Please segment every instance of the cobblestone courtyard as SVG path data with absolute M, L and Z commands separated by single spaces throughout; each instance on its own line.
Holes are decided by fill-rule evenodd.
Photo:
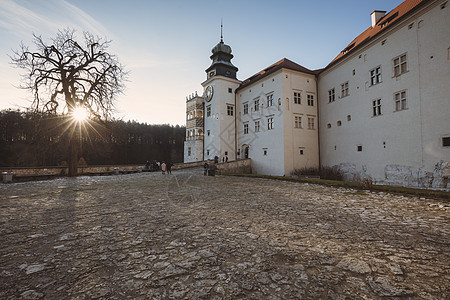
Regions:
M 450 299 L 449 203 L 444 201 L 307 184 L 260 179 L 218 176 L 203 177 L 200 169 L 190 169 L 163 176 L 159 173 L 144 173 L 116 176 L 65 178 L 49 181 L 8 184 L 0 184 L 0 299 L 290 299 L 376 299 L 388 296 L 399 299 Z

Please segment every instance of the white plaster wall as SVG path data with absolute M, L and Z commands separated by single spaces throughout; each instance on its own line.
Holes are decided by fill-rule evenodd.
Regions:
M 228 160 L 230 161 L 235 159 L 235 121 L 236 107 L 234 110 L 234 116 L 227 116 L 227 105 L 235 106 L 235 89 L 239 86 L 240 81 L 222 76 L 215 76 L 202 83 L 203 87 L 206 88 L 206 86 L 210 85 L 214 88 L 213 96 L 210 102 L 205 102 L 204 135 L 205 151 L 204 155 L 205 159 L 214 159 L 215 156 L 218 156 L 220 160 L 225 156 L 225 152 L 228 152 Z M 206 106 L 211 105 L 211 116 L 206 118 Z M 232 88 L 232 93 L 227 92 L 229 88 Z M 210 136 L 207 136 L 207 131 L 210 130 Z M 207 154 L 207 150 L 209 150 L 209 155 Z
M 252 172 L 258 174 L 284 175 L 284 141 L 283 100 L 278 106 L 278 99 L 283 99 L 283 86 L 282 71 L 280 70 L 253 84 L 238 91 L 237 95 L 238 111 L 238 146 L 240 150 L 240 158 L 244 157 L 242 145 L 249 145 L 249 156 L 252 160 Z M 263 106 L 256 113 L 253 109 L 254 98 L 260 97 L 260 103 Z M 274 105 L 271 107 L 267 107 L 267 100 L 266 96 L 273 92 Z M 274 129 L 267 130 L 267 118 L 270 116 L 274 118 Z M 260 119 L 261 132 L 255 132 L 254 121 Z M 249 114 L 243 115 L 243 105 L 246 101 L 249 105 Z M 249 125 L 249 134 L 243 134 L 243 125 L 246 121 Z M 264 155 L 264 149 L 267 149 L 267 155 Z
M 201 161 L 203 160 L 203 141 L 201 140 L 188 140 L 184 142 L 184 162 L 187 163 Z M 191 150 L 191 155 L 188 155 L 188 150 L 190 146 Z
M 284 118 L 284 151 L 285 155 L 284 166 L 284 175 L 290 175 L 295 169 L 310 168 L 317 168 L 319 165 L 318 130 L 319 123 L 317 111 L 317 90 L 316 79 L 314 75 L 292 71 L 293 70 L 284 70 L 282 76 L 283 80 Z M 302 128 L 294 128 L 294 115 L 302 116 Z M 301 92 L 301 104 L 294 104 L 294 92 Z M 307 94 L 314 95 L 314 106 L 307 106 Z M 314 129 L 308 129 L 308 117 L 314 118 L 315 122 Z M 300 155 L 300 146 L 303 150 L 304 155 Z
M 404 21 L 395 28 L 321 74 L 319 78 L 320 142 L 321 165 L 326 166 L 344 164 L 348 168 L 353 169 L 356 177 L 370 176 L 377 181 L 390 183 L 386 172 L 392 165 L 399 166 L 398 172 L 407 174 L 401 179 L 403 185 L 420 185 L 417 179 L 418 173 L 433 172 L 435 166 L 440 160 L 449 161 L 449 149 L 440 146 L 441 136 L 450 133 L 449 111 L 450 107 L 448 82 L 450 82 L 448 52 L 450 45 L 450 18 L 448 5 L 443 11 L 438 5 L 443 1 L 439 1 Z M 407 52 L 408 60 L 408 72 L 398 77 L 393 77 L 392 58 Z M 394 111 L 394 93 L 402 90 L 407 90 L 407 110 Z M 382 83 L 369 87 L 370 70 L 378 66 L 382 66 Z M 382 98 L 382 116 L 372 117 L 372 100 Z M 340 84 L 349 81 L 349 96 L 340 99 Z M 336 101 L 328 104 L 328 90 L 334 87 L 336 92 Z M 357 152 L 357 145 L 362 145 L 363 151 Z M 337 120 L 342 121 L 342 127 L 337 127 Z M 347 115 L 351 115 L 351 121 L 347 121 Z M 422 26 L 418 28 L 419 21 L 423 21 Z M 331 129 L 327 128 L 327 123 L 331 123 Z M 412 29 L 407 27 L 414 22 Z

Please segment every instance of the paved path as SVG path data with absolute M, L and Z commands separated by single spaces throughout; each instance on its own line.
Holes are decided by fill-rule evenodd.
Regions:
M 203 177 L 199 169 L 174 172 L 171 176 L 152 173 L 99 177 L 66 178 L 48 181 L 8 184 L 0 184 L 0 299 L 297 299 L 377 299 L 391 296 L 396 299 L 450 299 L 450 246 L 449 204 L 436 200 L 288 182 L 236 177 Z

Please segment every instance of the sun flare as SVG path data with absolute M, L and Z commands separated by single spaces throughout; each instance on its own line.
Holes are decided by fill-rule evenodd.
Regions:
M 88 115 L 88 114 L 87 110 L 82 107 L 77 107 L 73 110 L 72 115 L 72 116 L 76 121 L 81 122 L 85 121 L 87 119 Z

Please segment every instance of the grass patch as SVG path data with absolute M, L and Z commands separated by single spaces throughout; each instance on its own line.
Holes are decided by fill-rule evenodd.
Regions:
M 367 190 L 385 192 L 407 195 L 413 195 L 419 197 L 437 198 L 441 199 L 450 200 L 450 192 L 437 190 L 421 189 L 383 185 L 372 185 L 368 186 L 367 183 L 353 182 L 334 180 L 321 179 L 311 178 L 304 178 L 281 176 L 262 175 L 254 174 L 245 174 L 225 173 L 221 175 L 230 176 L 245 177 L 256 178 L 260 178 L 305 183 L 309 183 L 322 185 L 336 187 L 340 187 L 356 189 L 361 190 Z

